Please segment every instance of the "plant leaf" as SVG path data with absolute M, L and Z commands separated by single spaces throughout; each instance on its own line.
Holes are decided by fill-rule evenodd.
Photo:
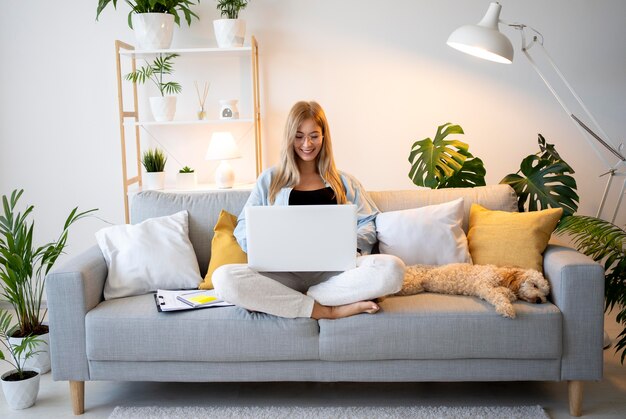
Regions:
M 509 174 L 500 181 L 501 184 L 508 184 L 512 186 L 518 196 L 518 208 L 520 212 L 525 210 L 525 205 L 528 201 L 528 211 L 550 208 L 563 208 L 565 216 L 574 214 L 578 207 L 579 198 L 576 192 L 576 184 L 575 179 L 567 174 L 573 172 L 570 166 L 562 160 L 553 162 L 548 159 L 543 159 L 535 155 L 530 155 L 523 160 L 520 167 L 523 176 L 516 174 Z
M 444 140 L 449 134 L 463 134 L 462 128 L 458 125 L 454 125 L 447 123 L 438 127 L 434 140 L 427 138 L 423 140 L 415 142 L 412 146 L 408 159 L 412 166 L 410 170 L 409 176 L 415 185 L 424 186 L 434 189 L 442 187 L 446 180 L 460 171 L 467 157 L 468 144 L 457 140 Z

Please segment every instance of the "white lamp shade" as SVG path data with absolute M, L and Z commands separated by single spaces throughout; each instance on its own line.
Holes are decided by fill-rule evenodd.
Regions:
M 498 25 L 501 5 L 497 3 L 491 3 L 487 12 L 481 21 L 476 25 L 466 25 L 459 28 L 452 33 L 448 39 L 447 44 L 452 47 L 463 52 L 485 59 L 501 63 L 511 63 L 513 59 L 514 53 L 513 47 L 509 39 L 499 31 Z
M 214 132 L 212 135 L 205 158 L 207 160 L 225 160 L 238 158 L 242 157 L 235 142 L 233 135 L 229 132 Z

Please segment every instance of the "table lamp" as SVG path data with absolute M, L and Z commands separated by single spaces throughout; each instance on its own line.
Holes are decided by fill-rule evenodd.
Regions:
M 228 132 L 213 132 L 205 158 L 207 160 L 216 160 L 220 161 L 215 174 L 215 181 L 218 188 L 222 189 L 226 189 L 230 188 L 234 185 L 235 173 L 228 160 L 242 157 L 241 156 L 232 133 Z
M 604 162 L 607 171 L 602 175 L 609 175 L 596 217 L 600 218 L 614 176 L 626 176 L 626 159 L 621 153 L 623 144 L 615 145 L 604 132 L 578 95 L 564 77 L 543 46 L 543 35 L 533 28 L 524 24 L 516 23 L 508 23 L 500 20 L 501 5 L 496 2 L 492 2 L 482 20 L 476 25 L 466 25 L 457 29 L 449 36 L 447 44 L 453 48 L 477 57 L 500 63 L 512 63 L 514 55 L 512 43 L 499 29 L 499 22 L 520 31 L 522 41 L 521 50 L 547 87 L 554 96 L 579 131 L 593 148 L 598 158 Z M 586 114 L 588 122 L 584 122 L 570 111 L 565 103 L 550 84 L 533 59 L 528 50 L 537 44 L 543 51 L 550 65 Z M 625 180 L 610 222 L 614 222 L 623 198 L 626 187 L 626 178 Z M 598 148 L 599 143 L 618 159 L 613 166 L 606 157 Z M 527 30 L 534 32 L 529 43 L 526 34 Z M 592 123 L 600 136 L 591 128 Z M 617 171 L 621 164 L 623 171 Z

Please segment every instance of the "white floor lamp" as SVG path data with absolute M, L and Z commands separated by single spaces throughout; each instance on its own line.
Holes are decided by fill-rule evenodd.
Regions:
M 626 188 L 626 159 L 621 152 L 623 144 L 616 145 L 602 129 L 578 95 L 567 81 L 546 50 L 543 45 L 543 36 L 535 29 L 524 24 L 505 22 L 499 19 L 502 6 L 496 2 L 492 2 L 487 12 L 481 21 L 476 25 L 466 25 L 459 28 L 452 33 L 448 39 L 447 44 L 452 47 L 463 52 L 488 60 L 501 63 L 512 63 L 514 52 L 513 47 L 509 39 L 499 31 L 499 22 L 520 31 L 522 41 L 521 50 L 550 91 L 598 156 L 606 166 L 606 172 L 600 176 L 609 175 L 602 198 L 595 217 L 600 218 L 614 177 L 619 176 L 625 177 L 618 200 L 610 221 L 614 222 L 621 204 Z M 565 103 L 550 84 L 533 59 L 528 50 L 537 44 L 543 51 L 550 65 L 581 107 L 589 121 L 587 124 L 571 112 Z M 618 159 L 613 165 L 600 150 L 599 143 Z M 527 30 L 533 32 L 529 43 L 526 34 Z M 595 126 L 595 131 L 588 126 Z

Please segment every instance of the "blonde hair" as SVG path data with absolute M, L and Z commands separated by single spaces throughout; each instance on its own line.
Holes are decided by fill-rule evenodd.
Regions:
M 316 159 L 316 165 L 317 171 L 333 190 L 338 204 L 346 204 L 346 193 L 338 171 L 335 166 L 332 148 L 332 144 L 330 131 L 326 116 L 321 106 L 316 101 L 299 101 L 292 107 L 287 118 L 283 138 L 280 163 L 271 181 L 269 192 L 269 202 L 273 204 L 278 193 L 283 187 L 295 187 L 300 181 L 300 174 L 294 149 L 294 141 L 299 127 L 306 119 L 313 119 L 322 130 L 322 147 Z

